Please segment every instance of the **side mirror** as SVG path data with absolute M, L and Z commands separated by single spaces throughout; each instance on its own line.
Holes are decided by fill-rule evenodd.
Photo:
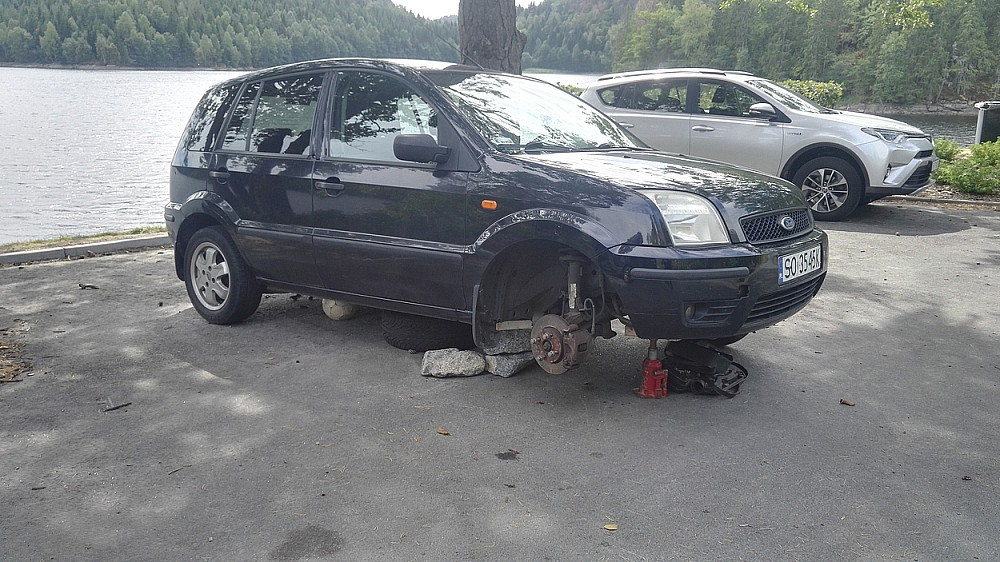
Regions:
M 393 140 L 393 152 L 395 157 L 400 160 L 421 163 L 427 163 L 434 162 L 440 164 L 447 162 L 450 152 L 450 148 L 438 144 L 434 138 L 427 134 L 400 134 Z
M 768 120 L 773 120 L 778 116 L 773 106 L 767 103 L 762 102 L 751 105 L 749 109 L 749 117 L 754 118 Z

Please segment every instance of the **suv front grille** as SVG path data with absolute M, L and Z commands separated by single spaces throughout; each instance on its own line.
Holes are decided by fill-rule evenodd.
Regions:
M 923 150 L 925 151 L 921 151 L 916 154 L 915 159 L 927 158 L 928 157 L 932 156 L 933 152 L 933 150 Z
M 926 162 L 920 166 L 916 170 L 905 183 L 904 186 L 908 188 L 917 188 L 922 187 L 930 181 L 932 166 L 930 162 Z
M 740 223 L 747 241 L 754 244 L 759 243 L 775 242 L 794 238 L 813 229 L 813 222 L 811 213 L 806 209 L 792 209 L 741 218 Z M 783 218 L 788 217 L 794 220 L 794 227 L 790 230 L 786 230 L 781 224 Z

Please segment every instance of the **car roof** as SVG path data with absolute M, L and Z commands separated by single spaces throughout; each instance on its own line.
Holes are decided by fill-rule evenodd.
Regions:
M 341 67 L 358 67 L 393 71 L 400 74 L 418 73 L 426 71 L 445 71 L 449 70 L 464 71 L 482 71 L 482 69 L 452 62 L 412 59 L 354 58 L 331 58 L 297 62 L 254 71 L 233 78 L 224 82 L 224 84 L 265 79 L 271 76 L 299 72 L 335 69 Z
M 693 67 L 689 68 L 665 68 L 641 70 L 607 74 L 598 77 L 590 86 L 605 85 L 611 82 L 615 83 L 630 82 L 639 77 L 666 77 L 683 74 L 692 75 L 713 75 L 737 77 L 753 77 L 753 73 L 732 70 L 728 71 L 709 68 L 700 68 Z

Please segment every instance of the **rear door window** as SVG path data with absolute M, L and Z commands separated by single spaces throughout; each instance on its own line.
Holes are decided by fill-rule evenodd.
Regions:
M 229 123 L 222 149 L 234 151 L 246 151 L 258 153 L 308 156 L 312 154 L 311 135 L 314 117 L 323 79 L 321 74 L 292 77 L 248 84 L 237 102 Z
M 637 84 L 634 99 L 634 109 L 663 112 L 680 113 L 685 112 L 687 85 L 687 80 L 674 80 L 670 81 L 641 82 Z

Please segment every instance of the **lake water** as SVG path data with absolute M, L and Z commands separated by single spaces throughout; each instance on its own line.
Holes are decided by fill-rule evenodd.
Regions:
M 29 69 L 0 67 L 0 244 L 63 235 L 89 234 L 163 224 L 162 211 L 168 197 L 169 163 L 179 137 L 199 98 L 211 85 L 240 73 L 217 71 L 158 71 Z M 976 116 L 928 119 L 909 116 L 902 119 L 933 133 L 968 145 L 974 140 Z M 590 77 L 565 74 L 538 74 L 539 78 L 555 83 L 578 85 Z

